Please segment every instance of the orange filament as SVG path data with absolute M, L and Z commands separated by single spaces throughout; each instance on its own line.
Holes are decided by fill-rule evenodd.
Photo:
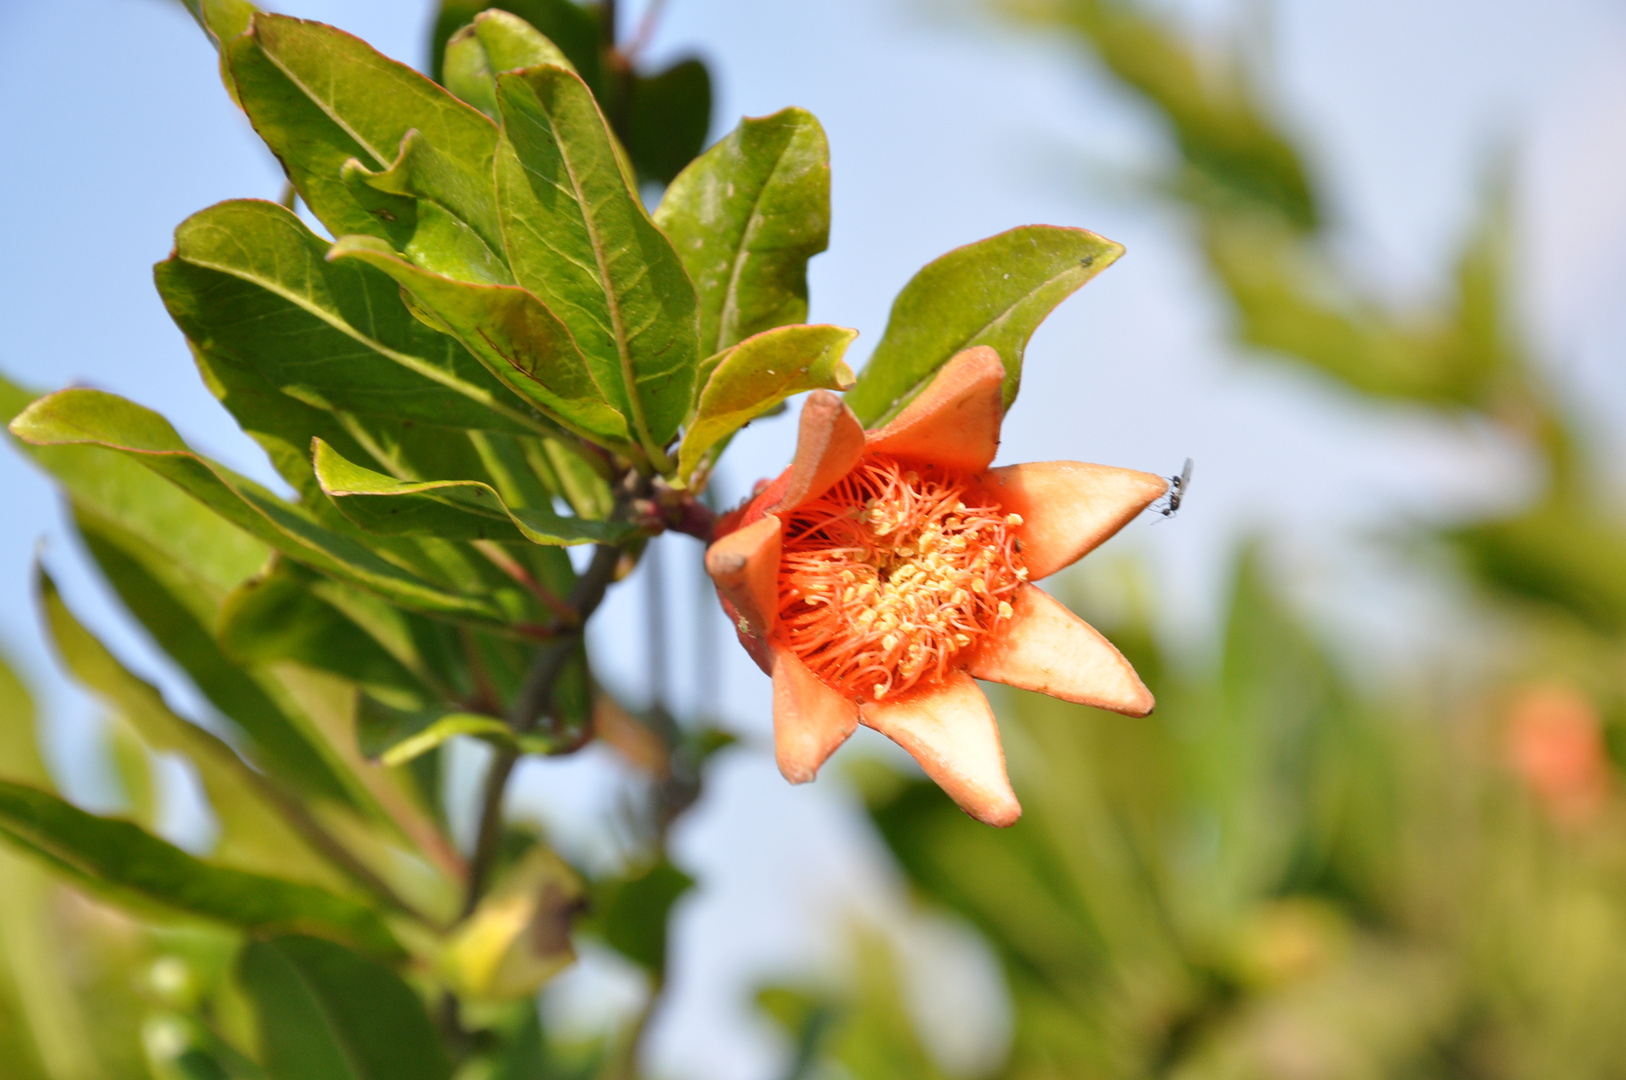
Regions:
M 954 659 L 983 639 L 1013 612 L 1009 601 L 1027 575 L 1012 528 L 1022 520 L 1005 512 L 959 475 L 935 473 L 925 479 L 884 455 L 871 455 L 823 495 L 786 515 L 779 572 L 778 635 L 821 681 L 851 697 L 875 701 L 940 681 L 954 669 Z

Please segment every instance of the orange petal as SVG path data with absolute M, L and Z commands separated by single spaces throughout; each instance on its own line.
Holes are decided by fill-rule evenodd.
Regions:
M 997 726 L 987 699 L 969 675 L 956 671 L 941 686 L 892 702 L 866 703 L 860 707 L 860 722 L 887 736 L 912 755 L 922 768 L 966 813 L 982 822 L 999 827 L 1013 825 L 1022 811 L 1008 780 Z
M 1156 703 L 1128 661 L 1104 636 L 1038 588 L 1028 585 L 1019 589 L 1013 601 L 1013 616 L 1009 624 L 980 649 L 967 668 L 973 676 L 1133 716 L 1146 716 Z
M 857 464 L 865 449 L 865 434 L 861 424 L 840 396 L 827 390 L 817 390 L 810 395 L 801 413 L 797 447 L 784 492 L 772 508 L 776 513 L 791 510 L 821 495 L 850 471 Z
M 1025 520 L 1018 532 L 1023 559 L 1032 580 L 1041 579 L 1069 565 L 1101 544 L 1167 491 L 1169 482 L 1161 476 L 1134 470 L 1074 462 L 1039 462 L 989 469 L 982 482 L 985 489 L 1005 510 L 1019 514 Z
M 929 385 L 886 426 L 870 434 L 868 450 L 947 469 L 980 472 L 990 464 L 997 450 L 1002 416 L 1002 386 L 1005 370 L 996 350 L 980 345 L 957 354 L 938 372 Z
M 781 522 L 776 516 L 768 515 L 715 541 L 706 552 L 706 568 L 721 595 L 759 638 L 765 638 L 772 632 L 777 612 L 777 577 L 781 546 Z
M 785 778 L 794 784 L 806 783 L 814 779 L 820 766 L 856 729 L 859 706 L 817 679 L 790 649 L 776 643 L 772 646 L 773 660 L 773 708 L 775 748 L 778 767 Z

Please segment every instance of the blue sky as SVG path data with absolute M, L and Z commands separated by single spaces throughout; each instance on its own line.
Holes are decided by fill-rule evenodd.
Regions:
M 1086 226 L 1127 244 L 1129 255 L 1060 310 L 1033 340 L 1021 399 L 1006 426 L 1003 460 L 1074 458 L 1170 472 L 1188 455 L 1199 463 L 1191 501 L 1172 523 L 1135 522 L 1101 556 L 1143 559 L 1167 633 L 1201 662 L 1235 538 L 1261 529 L 1273 536 L 1278 567 L 1312 607 L 1335 613 L 1369 654 L 1397 656 L 1436 628 L 1449 599 L 1425 597 L 1350 539 L 1399 515 L 1457 515 L 1515 500 L 1536 481 L 1517 448 L 1413 413 L 1354 404 L 1315 380 L 1224 348 L 1224 314 L 1174 214 L 1125 197 L 1114 173 L 1155 168 L 1167 150 L 1144 112 L 1061 43 L 989 23 L 966 3 L 919 0 L 672 0 L 652 50 L 657 57 L 697 49 L 712 63 L 719 90 L 714 137 L 739 117 L 802 104 L 822 118 L 832 148 L 835 222 L 829 251 L 812 266 L 812 319 L 860 328 L 857 360 L 878 340 L 892 296 L 918 266 L 953 246 L 1029 221 Z M 1253 31 L 1276 90 L 1331 186 L 1345 254 L 1382 296 L 1420 302 L 1439 288 L 1491 154 L 1511 145 L 1519 165 L 1520 301 L 1536 342 L 1607 447 L 1619 452 L 1626 372 L 1626 9 L 1612 0 L 1364 0 L 1277 0 L 1266 32 Z M 0 316 L 0 370 L 42 389 L 79 381 L 122 393 L 171 417 L 193 444 L 262 479 L 270 470 L 203 389 L 150 284 L 176 222 L 219 199 L 278 194 L 276 165 L 220 90 L 209 47 L 178 4 L 164 0 L 0 2 Z M 929 999 L 944 1051 L 969 1062 L 998 1044 L 1000 1009 L 985 980 L 942 977 L 985 962 L 958 931 L 912 914 L 836 776 L 793 790 L 777 778 L 767 753 L 767 680 L 721 639 L 724 679 L 703 695 L 685 674 L 695 652 L 696 544 L 665 540 L 681 707 L 716 709 L 755 746 L 724 760 L 710 798 L 676 837 L 680 858 L 707 886 L 681 913 L 677 992 L 651 1043 L 663 1073 L 724 1078 L 763 1076 L 781 1050 L 739 994 L 752 975 L 827 964 L 855 918 L 898 929 L 920 986 L 963 986 L 963 1000 Z M 96 778 L 70 747 L 94 725 L 94 707 L 53 674 L 27 599 L 27 567 L 39 541 L 71 598 L 139 668 L 188 700 L 149 649 L 115 618 L 100 586 L 82 570 L 48 487 L 16 455 L 0 455 L 0 645 L 40 694 L 75 792 L 95 802 Z M 528 769 L 516 810 L 549 819 L 565 843 L 588 848 L 615 785 L 614 765 L 595 756 Z M 430 8 L 423 0 L 285 0 L 278 9 L 335 23 L 409 62 L 421 62 Z M 623 647 L 642 612 L 636 582 L 609 603 L 595 645 L 604 677 L 638 701 L 640 653 Z M 721 481 L 732 498 L 787 460 L 793 425 L 786 420 L 757 424 L 736 443 Z M 1215 33 L 1232 33 L 1258 5 L 1202 0 L 1178 9 Z M 603 962 L 574 977 L 613 1002 L 617 977 Z M 882 749 L 862 736 L 843 755 Z

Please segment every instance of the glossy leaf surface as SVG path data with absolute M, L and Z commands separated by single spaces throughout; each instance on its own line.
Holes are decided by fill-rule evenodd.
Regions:
M 1083 229 L 1027 225 L 951 251 L 919 271 L 895 300 L 885 334 L 846 400 L 866 427 L 876 427 L 895 415 L 953 355 L 971 346 L 986 345 L 997 349 L 1006 369 L 1003 397 L 1007 410 L 1017 395 L 1025 346 L 1033 331 L 1054 307 L 1118 258 L 1123 247 Z
M 807 261 L 827 247 L 830 222 L 830 181 L 827 139 L 817 120 L 803 109 L 789 108 L 763 118 L 749 118 L 690 165 L 671 183 L 654 218 L 672 240 L 699 293 L 702 354 L 711 356 L 756 333 L 805 320 L 808 308 Z
M 257 1018 L 267 1080 L 448 1080 L 452 1068 L 422 1003 L 412 988 L 393 972 L 331 941 L 300 934 L 247 943 L 238 961 L 237 976 L 252 1003 Z
M 577 76 L 559 67 L 544 66 L 498 77 L 498 98 L 503 118 L 503 144 L 497 160 L 498 197 L 509 258 L 517 281 L 536 296 L 566 325 L 585 356 L 596 382 L 627 420 L 642 449 L 656 462 L 686 414 L 699 360 L 695 292 L 671 244 L 650 219 L 617 160 L 610 133 L 588 89 Z
M 42 790 L 0 780 L 0 834 L 98 890 L 254 931 L 299 930 L 339 938 L 379 956 L 400 956 L 400 947 L 378 916 L 363 905 L 310 886 L 208 864 L 151 835 L 129 822 L 89 814 Z
M 233 41 L 226 52 L 243 104 L 260 135 L 276 154 L 303 198 L 332 234 L 363 233 L 387 238 L 397 247 L 437 263 L 453 259 L 473 239 L 486 250 L 471 257 L 471 266 L 500 267 L 502 246 L 495 232 L 490 165 L 497 135 L 491 120 L 413 70 L 384 56 L 357 38 L 320 23 L 260 13 L 248 34 Z M 405 145 L 409 131 L 435 154 Z
M 687 428 L 680 449 L 679 476 L 690 478 L 707 456 L 723 446 L 743 426 L 777 406 L 789 396 L 814 389 L 846 390 L 853 385 L 853 373 L 841 358 L 858 332 L 843 327 L 799 324 L 759 333 L 728 350 L 713 367 L 698 400 L 695 416 Z
M 476 19 L 481 12 L 492 9 L 518 16 L 551 42 L 569 59 L 571 65 L 597 94 L 600 88 L 602 39 L 600 27 L 593 13 L 573 0 L 498 0 L 494 3 L 483 0 L 441 0 L 431 42 L 432 76 L 444 83 L 451 75 L 442 67 L 449 41 L 456 32 Z M 498 66 L 495 71 L 508 70 Z
M 335 244 L 329 257 L 334 261 L 364 263 L 390 276 L 465 345 L 503 383 L 562 424 L 600 443 L 625 445 L 630 438 L 625 418 L 609 404 L 571 333 L 557 317 L 531 293 L 521 288 L 465 283 L 419 269 L 368 238 L 349 237 Z
M 493 487 L 476 481 L 402 482 L 352 463 L 320 440 L 314 446 L 315 471 L 324 491 L 348 517 L 364 528 L 386 535 L 420 534 L 460 540 L 528 541 L 540 544 L 567 544 L 613 542 L 630 534 L 629 526 L 562 516 L 543 506 L 517 509 L 507 506 Z
M 282 206 L 265 202 L 234 199 L 193 215 L 176 230 L 176 254 L 156 268 L 157 286 L 173 319 L 198 346 L 256 371 L 283 392 L 314 406 L 437 426 L 526 432 L 541 426 L 457 341 L 418 322 L 401 301 L 398 284 L 372 267 L 352 262 L 328 262 L 329 246 Z
M 523 18 L 499 9 L 489 9 L 475 16 L 474 21 L 453 34 L 445 45 L 443 82 L 450 91 L 493 118 L 497 118 L 496 73 L 549 64 L 576 70 L 566 55 L 549 39 Z
M 14 435 L 37 445 L 92 444 L 125 454 L 168 479 L 242 529 L 290 557 L 414 609 L 447 616 L 500 621 L 504 614 L 487 599 L 457 595 L 440 589 L 385 560 L 348 537 L 323 527 L 303 507 L 285 502 L 255 484 L 193 453 L 161 416 L 115 396 L 94 390 L 67 390 L 37 401 L 11 424 Z

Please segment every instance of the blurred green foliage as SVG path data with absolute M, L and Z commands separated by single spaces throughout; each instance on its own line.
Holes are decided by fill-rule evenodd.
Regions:
M 1626 980 L 1626 807 L 1620 802 L 1626 525 L 1596 483 L 1600 466 L 1519 330 L 1509 292 L 1518 256 L 1505 161 L 1497 164 L 1444 296 L 1401 308 L 1380 299 L 1336 253 L 1327 195 L 1242 54 L 1189 32 L 1163 9 L 1130 0 L 1005 0 L 1002 13 L 1048 34 L 1064 33 L 1091 63 L 1151 106 L 1177 152 L 1174 169 L 1147 182 L 1154 195 L 1181 207 L 1231 314 L 1235 343 L 1262 359 L 1313 371 L 1378 407 L 1397 402 L 1489 426 L 1533 457 L 1547 485 L 1527 507 L 1505 518 L 1442 526 L 1414 539 L 1447 550 L 1495 634 L 1473 639 L 1467 682 L 1422 690 L 1351 680 L 1274 591 L 1263 547 L 1239 556 L 1220 658 L 1211 671 L 1195 670 L 1157 647 L 1147 601 L 1100 603 L 1104 572 L 1074 578 L 1073 607 L 1101 623 L 1157 693 L 1158 713 L 1141 722 L 1010 690 L 996 699 L 1012 775 L 1026 814 L 1004 835 L 969 821 L 928 782 L 862 774 L 873 820 L 921 903 L 969 921 L 998 956 L 1015 1018 L 1001 1077 L 1400 1078 L 1613 1077 L 1626 1061 L 1626 1034 L 1616 1007 Z M 905 983 L 873 974 L 895 962 L 883 942 L 860 941 L 845 991 L 765 990 L 760 1000 L 796 1046 L 793 1076 L 932 1076 L 956 1063 L 925 1060 Z M 1461 665 L 1461 642 L 1441 644 L 1438 665 Z

